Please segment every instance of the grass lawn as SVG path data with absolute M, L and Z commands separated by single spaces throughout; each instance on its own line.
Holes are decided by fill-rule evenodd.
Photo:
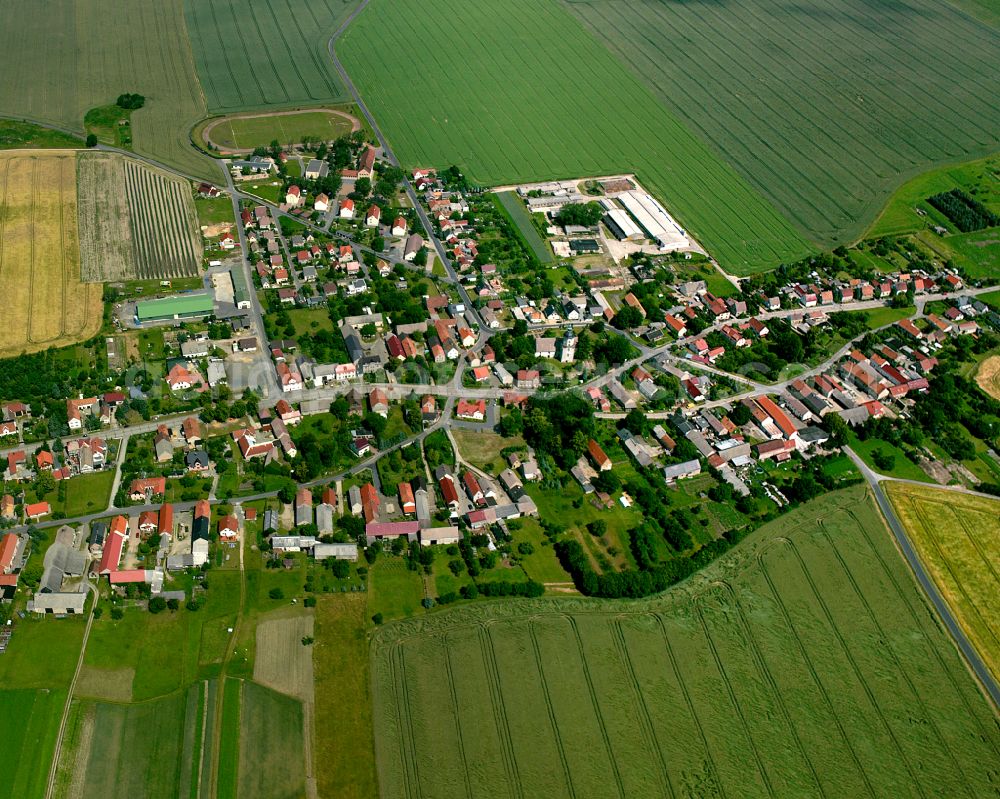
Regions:
M 296 337 L 308 334 L 313 334 L 321 330 L 333 330 L 333 325 L 329 313 L 326 309 L 314 309 L 301 308 L 297 309 L 289 309 L 287 312 L 295 328 Z
M 240 716 L 238 797 L 293 797 L 305 795 L 303 706 L 300 701 L 250 681 L 244 681 L 242 689 L 242 706 Z
M 222 727 L 219 752 L 217 795 L 220 799 L 236 799 L 239 773 L 239 762 L 241 731 L 241 717 L 243 680 L 229 678 L 225 680 L 223 695 L 222 720 Z
M 0 686 L 6 689 L 21 688 L 35 688 L 50 689 L 61 686 L 68 687 L 74 671 L 81 647 L 85 623 L 82 617 L 61 619 L 39 618 L 29 615 L 22 619 L 17 619 L 8 648 L 0 657 Z M 41 555 L 33 555 L 29 563 L 37 559 L 41 564 Z
M 105 471 L 74 477 L 66 482 L 66 498 L 62 506 L 63 512 L 69 517 L 83 516 L 106 508 L 110 499 L 110 493 L 113 485 L 115 473 L 112 468 Z
M 523 438 L 519 435 L 507 438 L 493 432 L 483 431 L 471 431 L 458 428 L 453 428 L 452 432 L 463 459 L 467 462 L 489 473 L 497 473 L 503 469 L 501 451 L 507 448 L 524 448 L 526 445 Z
M 915 308 L 911 306 L 901 308 L 897 308 L 883 307 L 865 311 L 864 312 L 867 316 L 869 329 L 874 329 L 888 325 L 913 315 L 915 312 Z
M 368 617 L 373 616 L 377 613 L 381 613 L 385 621 L 402 617 L 409 617 L 415 614 L 423 614 L 421 603 L 424 595 L 421 575 L 417 572 L 409 570 L 401 558 L 382 554 L 371 568 L 369 574 Z
M 113 104 L 93 108 L 87 111 L 84 117 L 84 125 L 87 132 L 95 134 L 100 142 L 130 150 L 132 141 L 130 118 L 132 111 Z
M 314 750 L 318 795 L 342 799 L 368 799 L 377 795 L 368 646 L 366 631 L 369 625 L 366 596 L 348 593 L 319 597 L 315 618 L 315 641 L 313 652 L 316 694 Z
M 871 438 L 865 441 L 861 441 L 852 434 L 850 438 L 850 446 L 865 462 L 868 466 L 877 472 L 902 479 L 906 479 L 929 483 L 934 482 L 930 476 L 907 456 L 903 450 L 883 440 Z M 886 471 L 876 465 L 872 456 L 872 452 L 877 449 L 893 456 L 895 460 L 893 469 Z
M 281 182 L 271 179 L 264 180 L 241 182 L 238 185 L 239 190 L 256 196 L 266 201 L 277 204 L 283 200 L 281 192 Z
M 82 148 L 85 144 L 81 139 L 27 122 L 5 119 L 0 119 L 0 149 L 69 149 Z
M 529 555 L 517 554 L 523 569 L 529 578 L 542 583 L 560 583 L 571 582 L 570 576 L 562 567 L 553 547 L 541 530 L 538 520 L 530 517 L 518 520 L 512 520 L 517 526 L 515 530 L 512 523 L 513 552 L 517 553 L 518 544 L 530 543 L 534 551 Z
M 194 203 L 200 226 L 208 226 L 221 223 L 235 223 L 231 198 L 224 196 L 211 198 L 207 197 L 195 197 Z

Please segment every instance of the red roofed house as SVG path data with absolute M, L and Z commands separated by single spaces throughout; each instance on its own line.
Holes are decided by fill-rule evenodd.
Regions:
M 25 508 L 25 514 L 29 520 L 34 520 L 49 514 L 51 511 L 50 506 L 48 502 L 36 502 L 38 503 L 28 504 Z
M 376 205 L 372 205 L 368 210 L 366 216 L 366 227 L 377 227 L 380 223 L 381 215 L 381 211 L 380 207 Z
M 36 463 L 39 469 L 46 470 L 51 470 L 54 465 L 54 459 L 52 453 L 48 451 L 38 451 L 35 457 Z
M 387 419 L 389 407 L 387 396 L 385 392 L 378 388 L 373 388 L 369 394 L 368 398 L 371 411 Z
M 601 471 L 607 471 L 611 469 L 613 465 L 611 460 L 604 452 L 599 445 L 594 439 L 590 439 L 588 443 L 588 452 L 596 467 Z
M 0 573 L 5 574 L 11 574 L 14 568 L 14 560 L 17 554 L 20 541 L 19 536 L 13 533 L 6 533 L 0 543 Z
M 238 521 L 234 515 L 231 514 L 220 518 L 218 528 L 219 535 L 222 540 L 235 540 L 239 534 L 239 530 Z
M 485 417 L 486 403 L 484 399 L 470 401 L 460 398 L 457 403 L 456 414 L 458 418 L 469 419 L 477 421 L 482 421 Z
M 402 217 L 397 217 L 393 223 L 391 231 L 391 235 L 395 237 L 400 237 L 406 235 L 407 231 L 407 227 L 406 220 Z
M 899 328 L 914 338 L 918 340 L 922 338 L 922 334 L 910 319 L 903 319 L 896 323 Z
M 395 539 L 404 536 L 410 541 L 416 541 L 419 528 L 419 523 L 415 521 L 401 521 L 403 522 L 371 523 L 366 524 L 366 540 L 369 545 L 380 539 Z
M 104 543 L 101 559 L 98 563 L 92 566 L 92 572 L 98 575 L 110 574 L 112 571 L 116 571 L 120 562 L 123 549 L 129 533 L 127 517 L 119 515 L 114 518 Z
M 182 423 L 182 429 L 185 440 L 188 445 L 193 445 L 201 441 L 200 424 L 195 417 L 187 417 Z
M 146 478 L 133 480 L 130 486 L 130 498 L 134 501 L 148 500 L 155 495 L 161 495 L 165 494 L 165 488 L 166 478 L 162 477 Z
M 285 200 L 286 204 L 292 207 L 296 207 L 300 202 L 302 198 L 302 195 L 300 187 L 293 185 L 287 189 Z
M 158 516 L 157 530 L 160 535 L 167 534 L 173 536 L 173 512 L 172 505 L 165 504 L 161 506 Z
M 143 534 L 149 534 L 157 530 L 158 526 L 158 513 L 155 511 L 144 511 L 139 515 L 138 528 L 139 532 Z
M 439 480 L 439 484 L 444 502 L 452 512 L 458 512 L 459 500 L 453 477 L 449 474 L 443 474 Z
M 173 366 L 166 377 L 166 381 L 172 390 L 183 390 L 188 389 L 200 382 L 198 376 L 181 364 L 178 363 Z
M 137 569 L 129 570 L 113 570 L 108 573 L 109 581 L 112 585 L 130 584 L 151 582 L 153 570 Z
M 346 198 L 340 202 L 338 214 L 340 218 L 347 219 L 353 218 L 355 206 L 353 199 Z
M 793 440 L 798 437 L 798 432 L 785 412 L 773 401 L 765 395 L 761 395 L 756 399 L 761 408 L 770 416 L 786 439 Z
M 401 511 L 405 514 L 411 514 L 416 512 L 415 501 L 412 488 L 408 482 L 399 482 L 398 489 Z
M 372 484 L 366 483 L 360 487 L 360 491 L 362 503 L 362 510 L 366 523 L 370 524 L 376 520 L 380 504 L 380 500 L 377 492 Z
M 478 480 L 474 474 L 470 471 L 466 469 L 462 478 L 467 492 L 471 500 L 478 505 L 485 504 L 485 497 Z
M 314 199 L 314 210 L 321 212 L 325 212 L 329 210 L 329 197 L 325 193 L 321 193 Z

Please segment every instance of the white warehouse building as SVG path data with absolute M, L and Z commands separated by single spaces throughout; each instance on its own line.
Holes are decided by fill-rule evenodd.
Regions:
M 639 225 L 652 239 L 656 240 L 662 250 L 675 250 L 689 245 L 689 240 L 685 232 L 678 224 L 654 198 L 646 193 L 633 190 L 622 194 L 617 198 Z

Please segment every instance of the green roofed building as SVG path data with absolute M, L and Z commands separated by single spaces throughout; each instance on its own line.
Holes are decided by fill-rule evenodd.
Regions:
M 140 323 L 196 318 L 211 315 L 214 311 L 214 303 L 212 295 L 208 293 L 194 293 L 136 302 L 136 320 Z

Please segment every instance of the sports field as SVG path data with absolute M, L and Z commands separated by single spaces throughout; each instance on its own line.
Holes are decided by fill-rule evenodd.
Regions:
M 952 492 L 896 483 L 887 483 L 887 493 L 899 517 L 939 590 L 951 607 L 963 628 L 994 675 L 1000 677 L 1000 515 L 1000 501 Z
M 473 180 L 490 185 L 560 178 L 633 172 L 727 268 L 742 273 L 772 267 L 805 254 L 809 248 L 804 239 L 767 201 L 693 133 L 642 84 L 559 3 L 512 0 L 463 5 L 455 0 L 373 0 L 340 39 L 337 50 L 404 166 L 459 164 Z M 413 43 L 420 42 L 420 69 L 414 69 Z
M 131 115 L 134 150 L 202 177 L 218 179 L 218 167 L 191 147 L 187 136 L 191 126 L 206 115 L 205 103 L 195 69 L 181 0 L 154 2 L 123 0 L 44 0 L 30 3 L 13 0 L 0 0 L 0 52 L 4 52 L 5 78 L 0 85 L 0 112 L 83 131 L 83 118 L 88 109 L 113 103 L 122 92 L 137 92 L 146 96 L 146 106 Z
M 210 142 L 222 151 L 249 152 L 258 147 L 268 147 L 274 140 L 283 145 L 295 145 L 307 140 L 332 140 L 348 134 L 360 127 L 360 122 L 346 111 L 330 110 L 311 111 L 231 116 L 212 121 L 203 128 L 203 139 Z
M 200 232 L 189 183 L 170 174 L 117 154 L 85 152 L 80 154 L 78 164 L 79 208 L 82 272 L 87 281 L 107 281 L 178 278 L 198 274 L 202 252 Z
M 996 76 L 1000 71 L 1000 30 L 970 18 L 950 3 L 933 0 L 875 3 L 864 0 L 810 0 L 790 4 L 781 0 L 733 0 L 723 3 L 574 0 L 565 6 L 677 115 L 811 239 L 827 247 L 861 236 L 900 183 L 941 163 L 976 158 L 1000 150 L 1000 104 L 996 100 Z
M 193 52 L 210 111 L 248 110 L 272 106 L 312 105 L 346 99 L 346 93 L 326 51 L 328 39 L 357 4 L 357 0 L 320 0 L 314 3 L 303 0 L 189 0 L 184 3 Z
M 996 718 L 928 609 L 862 486 L 825 496 L 761 529 L 737 549 L 662 597 L 629 604 L 566 599 L 480 605 L 394 623 L 378 630 L 373 643 L 376 749 L 382 796 L 567 796 L 985 796 L 994 792 L 1000 740 Z
M 0 330 L 0 356 L 5 357 L 83 341 L 96 334 L 102 322 L 102 286 L 81 283 L 77 211 L 75 153 L 67 151 L 0 151 L 0 282 L 4 287 L 4 324 Z

